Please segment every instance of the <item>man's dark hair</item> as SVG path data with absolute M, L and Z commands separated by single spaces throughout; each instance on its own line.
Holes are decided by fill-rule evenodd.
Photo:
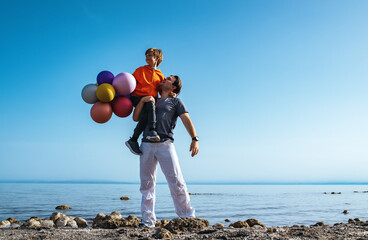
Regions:
M 182 87 L 182 83 L 180 78 L 178 77 L 180 76 L 176 76 L 176 75 L 174 76 L 176 80 L 175 81 L 174 83 L 173 81 L 173 86 L 177 87 L 173 90 L 174 94 L 175 92 L 178 96 L 180 92 Z

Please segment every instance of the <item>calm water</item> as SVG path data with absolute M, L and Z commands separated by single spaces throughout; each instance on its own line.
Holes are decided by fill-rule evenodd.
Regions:
M 187 185 L 190 193 L 200 193 L 204 195 L 192 195 L 191 200 L 198 217 L 208 219 L 211 225 L 220 222 L 225 224 L 224 219 L 228 218 L 233 221 L 255 218 L 268 226 L 279 226 L 299 224 L 309 225 L 321 221 L 331 224 L 338 222 L 347 222 L 349 218 L 359 217 L 363 220 L 368 220 L 368 193 L 362 193 L 368 189 L 367 185 Z M 123 217 L 131 214 L 140 217 L 140 196 L 138 184 L 68 184 L 0 183 L 0 220 L 4 220 L 10 217 L 23 221 L 33 216 L 38 216 L 42 218 L 48 217 L 54 212 L 57 205 L 65 204 L 74 208 L 67 211 L 66 215 L 79 216 L 85 218 L 94 218 L 98 212 L 109 214 L 113 211 L 120 211 Z M 156 191 L 157 195 L 156 214 L 158 219 L 171 219 L 176 217 L 170 194 L 167 185 L 157 185 Z M 127 201 L 121 201 L 120 196 L 129 196 L 131 200 Z M 322 192 L 343 192 L 333 195 Z M 346 209 L 351 213 L 347 215 L 341 213 Z

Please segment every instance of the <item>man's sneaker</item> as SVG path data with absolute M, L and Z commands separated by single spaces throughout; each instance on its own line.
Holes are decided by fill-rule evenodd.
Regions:
M 160 137 L 159 136 L 155 130 L 150 130 L 147 135 L 146 138 L 148 140 L 152 142 L 156 142 L 160 141 Z
M 130 138 L 129 140 L 125 142 L 125 144 L 133 154 L 138 155 L 142 155 L 142 153 L 140 149 L 137 141 L 132 141 Z

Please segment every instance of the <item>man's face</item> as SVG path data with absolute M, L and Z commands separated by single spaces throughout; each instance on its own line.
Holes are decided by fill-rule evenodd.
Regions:
M 173 90 L 175 89 L 175 85 L 174 87 L 173 84 L 176 80 L 176 79 L 173 75 L 167 77 L 161 82 L 160 86 L 162 90 Z
M 147 54 L 146 55 L 146 63 L 152 67 L 158 66 L 157 65 L 157 58 L 152 54 L 154 53 L 149 53 Z

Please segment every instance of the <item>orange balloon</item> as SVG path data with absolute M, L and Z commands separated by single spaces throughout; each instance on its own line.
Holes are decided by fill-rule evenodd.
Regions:
M 96 122 L 99 123 L 104 123 L 110 120 L 110 119 L 112 115 L 112 108 L 110 104 L 108 103 L 96 102 L 92 107 L 90 111 L 91 118 Z

